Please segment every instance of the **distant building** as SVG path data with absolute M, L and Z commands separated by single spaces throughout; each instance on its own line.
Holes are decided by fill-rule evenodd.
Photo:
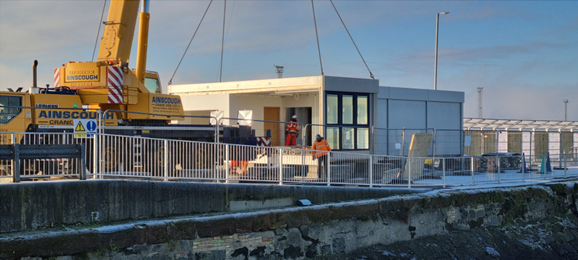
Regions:
M 559 154 L 568 153 L 578 153 L 578 122 L 574 121 L 532 120 L 502 119 L 474 118 L 464 118 L 463 122 L 466 138 L 469 142 L 465 142 L 465 151 L 468 155 L 477 156 L 487 153 L 492 153 L 496 152 L 503 153 L 510 152 L 523 153 L 527 156 L 535 156 L 538 160 L 545 154 L 550 153 L 552 159 L 559 159 Z
M 208 116 L 213 111 L 223 111 L 223 118 L 237 118 L 238 112 L 244 110 L 252 110 L 252 127 L 258 136 L 265 136 L 267 130 L 271 130 L 272 144 L 276 146 L 283 145 L 284 135 L 284 124 L 272 122 L 289 121 L 292 115 L 297 115 L 298 121 L 305 125 L 302 134 L 298 139 L 298 145 L 310 146 L 314 135 L 318 133 L 326 137 L 332 148 L 336 150 L 395 155 L 407 153 L 412 132 L 431 132 L 438 129 L 446 133 L 436 141 L 435 150 L 447 154 L 458 155 L 462 153 L 462 125 L 464 92 L 388 87 L 379 86 L 379 80 L 325 76 L 306 77 L 282 78 L 230 82 L 175 85 L 168 86 L 168 93 L 180 95 L 186 115 L 197 115 Z M 234 124 L 229 119 L 225 124 Z M 270 122 L 259 122 L 263 120 Z

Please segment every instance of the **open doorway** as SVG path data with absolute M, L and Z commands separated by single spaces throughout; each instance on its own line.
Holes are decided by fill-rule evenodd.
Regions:
M 312 146 L 311 127 L 304 129 L 306 124 L 311 124 L 312 120 L 312 111 L 311 107 L 289 107 L 291 108 L 286 108 L 284 121 L 290 121 L 292 116 L 295 115 L 297 116 L 297 120 L 301 125 L 301 130 L 300 134 L 297 138 L 296 142 L 297 146 Z M 303 139 L 303 135 L 305 135 L 306 139 Z M 302 142 L 305 141 L 305 143 Z

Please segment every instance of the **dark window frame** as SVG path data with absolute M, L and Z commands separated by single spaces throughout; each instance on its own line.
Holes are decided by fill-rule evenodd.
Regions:
M 369 150 L 369 146 L 363 149 L 359 149 L 358 146 L 359 141 L 358 138 L 358 128 L 364 128 L 369 130 L 370 126 L 370 120 L 371 116 L 370 113 L 371 101 L 369 93 L 336 92 L 326 91 L 324 97 L 325 101 L 324 116 L 325 120 L 324 124 L 328 127 L 335 127 L 339 129 L 338 133 L 340 138 L 337 140 L 339 149 L 332 147 L 332 149 L 337 150 L 345 151 L 364 150 Z M 337 124 L 331 124 L 327 123 L 328 107 L 327 99 L 328 95 L 337 95 Z M 343 124 L 343 96 L 353 96 L 353 102 L 352 106 L 353 112 L 352 124 Z M 367 124 L 358 124 L 358 97 L 366 97 L 367 99 L 366 116 L 367 114 Z M 353 149 L 343 149 L 343 139 L 345 135 L 342 128 L 353 128 Z

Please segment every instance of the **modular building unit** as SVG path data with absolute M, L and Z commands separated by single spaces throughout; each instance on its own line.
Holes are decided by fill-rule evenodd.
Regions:
M 433 143 L 430 153 L 458 155 L 463 153 L 462 116 L 464 97 L 463 92 L 387 87 L 379 87 L 379 80 L 326 76 L 312 76 L 308 77 L 282 78 L 229 82 L 176 85 L 168 86 L 168 93 L 180 95 L 183 103 L 185 114 L 208 116 L 211 111 L 223 111 L 223 118 L 236 118 L 240 110 L 249 110 L 253 111 L 252 124 L 257 136 L 266 136 L 267 129 L 271 132 L 272 146 L 284 145 L 284 123 L 267 123 L 274 121 L 287 121 L 295 114 L 304 128 L 297 140 L 297 145 L 310 146 L 314 135 L 318 133 L 326 137 L 333 150 L 351 151 L 376 154 L 407 155 L 412 134 L 419 132 L 436 132 L 437 138 Z M 229 124 L 235 122 L 224 119 L 222 124 Z

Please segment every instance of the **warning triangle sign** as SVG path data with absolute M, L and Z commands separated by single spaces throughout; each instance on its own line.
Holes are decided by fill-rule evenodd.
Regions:
M 81 121 L 79 121 L 75 129 L 75 131 L 86 131 Z

